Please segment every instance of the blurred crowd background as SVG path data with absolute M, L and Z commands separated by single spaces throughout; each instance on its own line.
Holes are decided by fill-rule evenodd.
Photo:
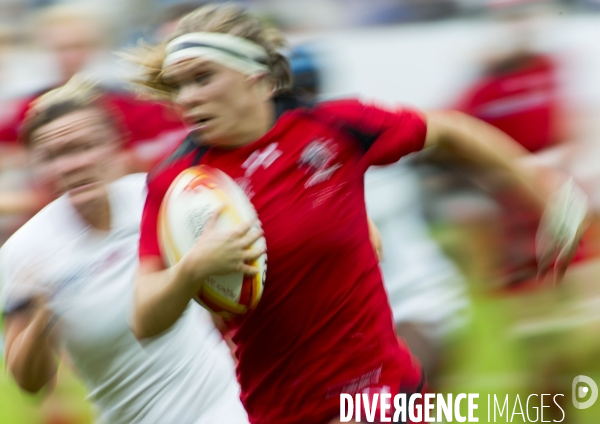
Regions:
M 600 0 L 248 0 L 241 2 L 283 30 L 292 42 L 287 51 L 295 76 L 297 94 L 311 99 L 358 95 L 365 100 L 424 109 L 451 108 L 476 116 L 507 132 L 533 154 L 529 161 L 555 166 L 572 173 L 591 199 L 593 221 L 562 284 L 536 278 L 535 247 L 536 220 L 515 191 L 503 185 L 501 176 L 448 160 L 436 152 L 414 155 L 394 166 L 373 170 L 366 176 L 368 213 L 381 231 L 384 249 L 382 267 L 398 331 L 423 363 L 433 392 L 478 393 L 483 406 L 488 394 L 511 395 L 510 409 L 515 396 L 535 393 L 566 394 L 559 400 L 566 413 L 565 423 L 598 423 L 600 404 L 579 412 L 571 405 L 571 381 L 580 373 L 600 381 L 599 353 L 600 305 L 600 233 L 596 222 L 600 207 Z M 114 52 L 125 51 L 143 40 L 154 43 L 165 39 L 179 17 L 203 3 L 160 0 L 0 0 L 0 243 L 46 203 L 34 185 L 27 167 L 28 157 L 18 138 L 19 126 L 31 100 L 80 71 L 99 80 L 107 90 L 106 96 L 128 137 L 119 164 L 125 172 L 146 171 L 175 147 L 186 130 L 170 105 L 140 101 L 128 83 L 137 69 Z M 84 400 L 85 390 L 66 366 L 62 367 L 55 391 L 47 398 L 26 396 L 4 373 L 0 377 L 0 424 L 40 423 L 70 424 L 91 422 L 94 413 Z M 560 421 L 561 411 L 553 407 L 544 417 Z M 482 406 L 480 422 L 484 422 L 487 409 Z

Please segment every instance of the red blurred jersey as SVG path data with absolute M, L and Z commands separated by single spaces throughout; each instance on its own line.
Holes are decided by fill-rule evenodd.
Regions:
M 125 148 L 132 151 L 137 159 L 149 165 L 153 165 L 165 158 L 175 149 L 185 134 L 186 130 L 178 114 L 171 108 L 161 103 L 141 100 L 136 98 L 133 94 L 122 91 L 105 91 L 100 99 L 102 103 L 113 115 L 123 132 L 125 144 Z M 42 92 L 18 102 L 16 109 L 10 118 L 0 123 L 0 143 L 17 143 L 20 128 L 31 103 L 44 93 Z
M 182 170 L 197 163 L 219 168 L 239 183 L 254 204 L 263 225 L 268 251 L 268 265 L 264 294 L 256 309 L 234 322 L 242 400 L 253 423 L 326 423 L 339 414 L 339 394 L 375 390 L 387 390 L 392 393 L 417 390 L 421 373 L 405 347 L 400 346 L 395 334 L 392 315 L 382 281 L 382 276 L 369 237 L 364 197 L 363 175 L 370 165 L 388 164 L 424 147 L 426 124 L 419 114 L 408 110 L 390 112 L 351 100 L 322 103 L 312 108 L 298 107 L 291 98 L 280 98 L 277 102 L 280 115 L 273 128 L 259 140 L 237 149 L 199 148 L 188 138 L 171 160 L 163 164 L 150 175 L 141 233 L 140 258 L 161 256 L 157 236 L 157 215 L 162 200 L 170 184 Z
M 527 149 L 532 152 L 548 147 L 560 141 L 561 114 L 558 96 L 558 85 L 556 67 L 550 59 L 542 55 L 533 55 L 525 59 L 517 69 L 486 76 L 476 83 L 464 96 L 457 108 L 462 111 L 489 123 L 502 130 L 511 136 Z

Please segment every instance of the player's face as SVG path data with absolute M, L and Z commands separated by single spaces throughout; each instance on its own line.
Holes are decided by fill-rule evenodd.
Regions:
M 31 136 L 34 157 L 41 180 L 51 191 L 55 197 L 67 193 L 75 206 L 79 204 L 86 204 L 106 195 L 105 184 L 111 179 L 112 173 L 109 164 L 117 159 L 118 133 L 109 123 L 105 115 L 97 109 L 89 108 L 69 113 L 37 129 Z
M 204 144 L 231 147 L 242 145 L 255 140 L 264 134 L 263 128 L 271 122 L 265 123 L 260 112 L 265 102 L 269 101 L 271 95 L 264 82 L 255 77 L 250 77 L 221 65 L 202 58 L 194 58 L 175 63 L 166 67 L 163 74 L 163 81 L 174 89 L 174 100 L 184 109 L 184 117 Z
M 81 21 L 75 21 L 66 23 L 50 25 L 42 29 L 38 35 L 40 45 L 52 53 L 61 73 L 61 77 L 66 80 L 84 68 L 96 53 L 99 35 L 91 22 Z

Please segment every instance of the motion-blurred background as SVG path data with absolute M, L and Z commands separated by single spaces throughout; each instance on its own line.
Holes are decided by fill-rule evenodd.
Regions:
M 600 234 L 594 220 L 562 285 L 535 280 L 535 221 L 513 192 L 485 170 L 452 165 L 434 152 L 409 157 L 396 166 L 374 170 L 367 175 L 367 201 L 369 214 L 382 232 L 384 251 L 382 265 L 399 335 L 405 338 L 426 368 L 432 392 L 480 393 L 480 421 L 485 423 L 487 394 L 510 395 L 510 411 L 517 393 L 524 399 L 531 393 L 565 394 L 558 398 L 568 423 L 599 423 L 600 404 L 579 412 L 571 405 L 571 381 L 580 373 L 600 381 L 600 279 Z M 556 166 L 573 174 L 589 195 L 595 217 L 600 209 L 600 0 L 249 0 L 241 2 L 283 30 L 292 42 L 288 51 L 296 78 L 297 94 L 311 98 L 356 96 L 390 105 L 416 107 L 421 109 L 454 108 L 477 117 L 505 130 L 534 155 L 532 161 Z M 0 0 L 0 243 L 45 203 L 33 186 L 26 166 L 28 158 L 16 135 L 29 101 L 80 71 L 99 79 L 108 90 L 129 136 L 124 148 L 131 159 L 127 171 L 147 170 L 177 144 L 186 130 L 169 107 L 138 101 L 127 82 L 137 70 L 114 53 L 132 47 L 141 39 L 155 43 L 165 38 L 179 17 L 203 3 L 160 0 Z M 88 423 L 94 416 L 85 400 L 85 389 L 64 365 L 53 393 L 46 399 L 21 394 L 8 375 L 0 374 L 0 423 Z M 560 421 L 562 414 L 557 407 L 545 410 L 544 419 Z

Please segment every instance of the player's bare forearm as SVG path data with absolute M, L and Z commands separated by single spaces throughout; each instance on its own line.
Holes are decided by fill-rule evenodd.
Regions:
M 8 368 L 18 385 L 24 390 L 31 393 L 36 393 L 46 386 L 56 375 L 58 360 L 48 333 L 52 318 L 46 311 L 36 311 L 30 318 L 26 312 L 20 312 L 12 316 L 7 317 L 5 324 L 6 340 L 5 360 Z
M 427 113 L 427 134 L 426 147 L 432 147 L 436 146 L 450 153 L 454 157 L 484 169 L 500 171 L 505 182 L 518 186 L 527 192 L 533 204 L 541 210 L 547 204 L 550 191 L 540 185 L 535 168 L 520 166 L 520 159 L 530 156 L 529 152 L 509 136 L 496 128 L 484 122 L 459 112 L 451 111 Z
M 216 221 L 223 208 L 210 215 L 205 225 L 203 232 L 194 245 L 177 264 L 165 270 L 160 258 L 146 258 L 141 262 L 136 283 L 134 317 L 132 325 L 133 334 L 139 339 L 155 336 L 172 326 L 185 310 L 190 300 L 200 289 L 203 281 L 211 275 L 224 275 L 236 272 L 243 272 L 249 275 L 255 275 L 258 271 L 257 267 L 246 264 L 255 260 L 264 253 L 265 248 L 250 248 L 263 234 L 262 230 L 253 229 L 253 222 L 244 222 L 231 229 L 216 229 Z
M 142 339 L 158 335 L 172 326 L 184 312 L 194 293 L 194 286 L 185 281 L 187 277 L 179 265 L 161 271 L 160 266 L 147 263 L 142 265 L 136 281 L 135 296 L 135 303 L 132 326 L 132 330 L 137 339 Z

